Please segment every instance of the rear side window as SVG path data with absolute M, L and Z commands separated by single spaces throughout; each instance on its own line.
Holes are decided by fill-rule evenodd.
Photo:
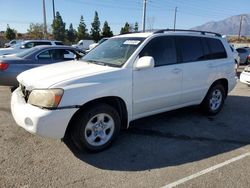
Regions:
M 182 62 L 191 62 L 204 60 L 204 56 L 202 42 L 200 38 L 201 37 L 180 36 L 178 38 L 177 36 L 177 41 L 181 56 L 182 56 Z
M 44 42 L 40 41 L 42 42 L 36 42 L 35 41 L 34 46 L 43 45 L 51 45 L 51 43 L 49 42 Z
M 158 66 L 168 65 L 171 64 L 175 64 L 177 61 L 176 51 L 174 39 L 173 37 L 159 37 L 152 39 L 144 48 L 139 55 L 140 57 L 147 56 L 152 56 L 154 59 L 156 68 Z
M 43 60 L 47 60 L 51 59 L 51 55 L 49 51 L 48 50 L 41 53 L 37 56 L 38 59 Z
M 227 54 L 223 45 L 221 41 L 217 39 L 210 38 L 206 38 L 206 40 L 209 46 L 211 53 L 211 59 L 214 59 L 227 58 Z

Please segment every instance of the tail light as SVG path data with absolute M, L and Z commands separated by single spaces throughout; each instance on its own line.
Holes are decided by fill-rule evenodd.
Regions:
M 9 65 L 7 63 L 1 62 L 0 63 L 0 71 L 3 71 L 7 69 Z
M 247 58 L 247 64 L 250 64 L 250 55 L 248 55 Z

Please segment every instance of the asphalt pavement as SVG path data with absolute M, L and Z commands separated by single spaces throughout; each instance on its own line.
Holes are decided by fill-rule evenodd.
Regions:
M 138 120 L 132 123 L 130 129 L 123 131 L 111 147 L 103 152 L 94 154 L 86 153 L 79 153 L 70 143 L 46 138 L 31 134 L 16 125 L 11 115 L 10 108 L 10 101 L 11 93 L 8 87 L 0 87 L 0 187 L 21 187 L 25 188 L 34 187 L 127 187 L 215 187 L 250 187 L 250 117 L 249 112 L 250 108 L 250 87 L 238 82 L 236 87 L 229 95 L 221 113 L 214 117 L 208 117 L 199 112 L 199 107 L 190 107 L 160 114 Z

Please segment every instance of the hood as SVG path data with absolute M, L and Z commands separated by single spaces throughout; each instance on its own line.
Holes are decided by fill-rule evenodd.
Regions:
M 17 80 L 29 90 L 31 90 L 34 88 L 48 88 L 56 84 L 62 83 L 68 81 L 77 80 L 85 77 L 92 76 L 96 74 L 113 71 L 113 70 L 117 70 L 117 68 L 106 66 L 89 63 L 88 63 L 81 61 L 66 61 L 68 62 L 57 63 L 36 68 L 31 69 L 26 71 L 22 73 L 17 76 Z

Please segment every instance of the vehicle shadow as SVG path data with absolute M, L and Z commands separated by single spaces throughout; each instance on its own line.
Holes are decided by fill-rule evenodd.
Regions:
M 114 144 L 108 149 L 102 152 L 93 154 L 85 152 L 80 154 L 69 141 L 65 142 L 77 158 L 85 162 L 98 168 L 107 170 L 130 171 L 139 171 L 148 170 L 172 166 L 180 165 L 205 159 L 217 155 L 237 149 L 250 144 L 250 123 L 249 125 L 250 117 L 248 114 L 250 102 L 250 97 L 233 96 L 229 96 L 221 113 L 213 117 L 209 117 L 202 115 L 197 107 L 190 107 L 164 113 L 134 121 L 129 129 L 122 132 Z

